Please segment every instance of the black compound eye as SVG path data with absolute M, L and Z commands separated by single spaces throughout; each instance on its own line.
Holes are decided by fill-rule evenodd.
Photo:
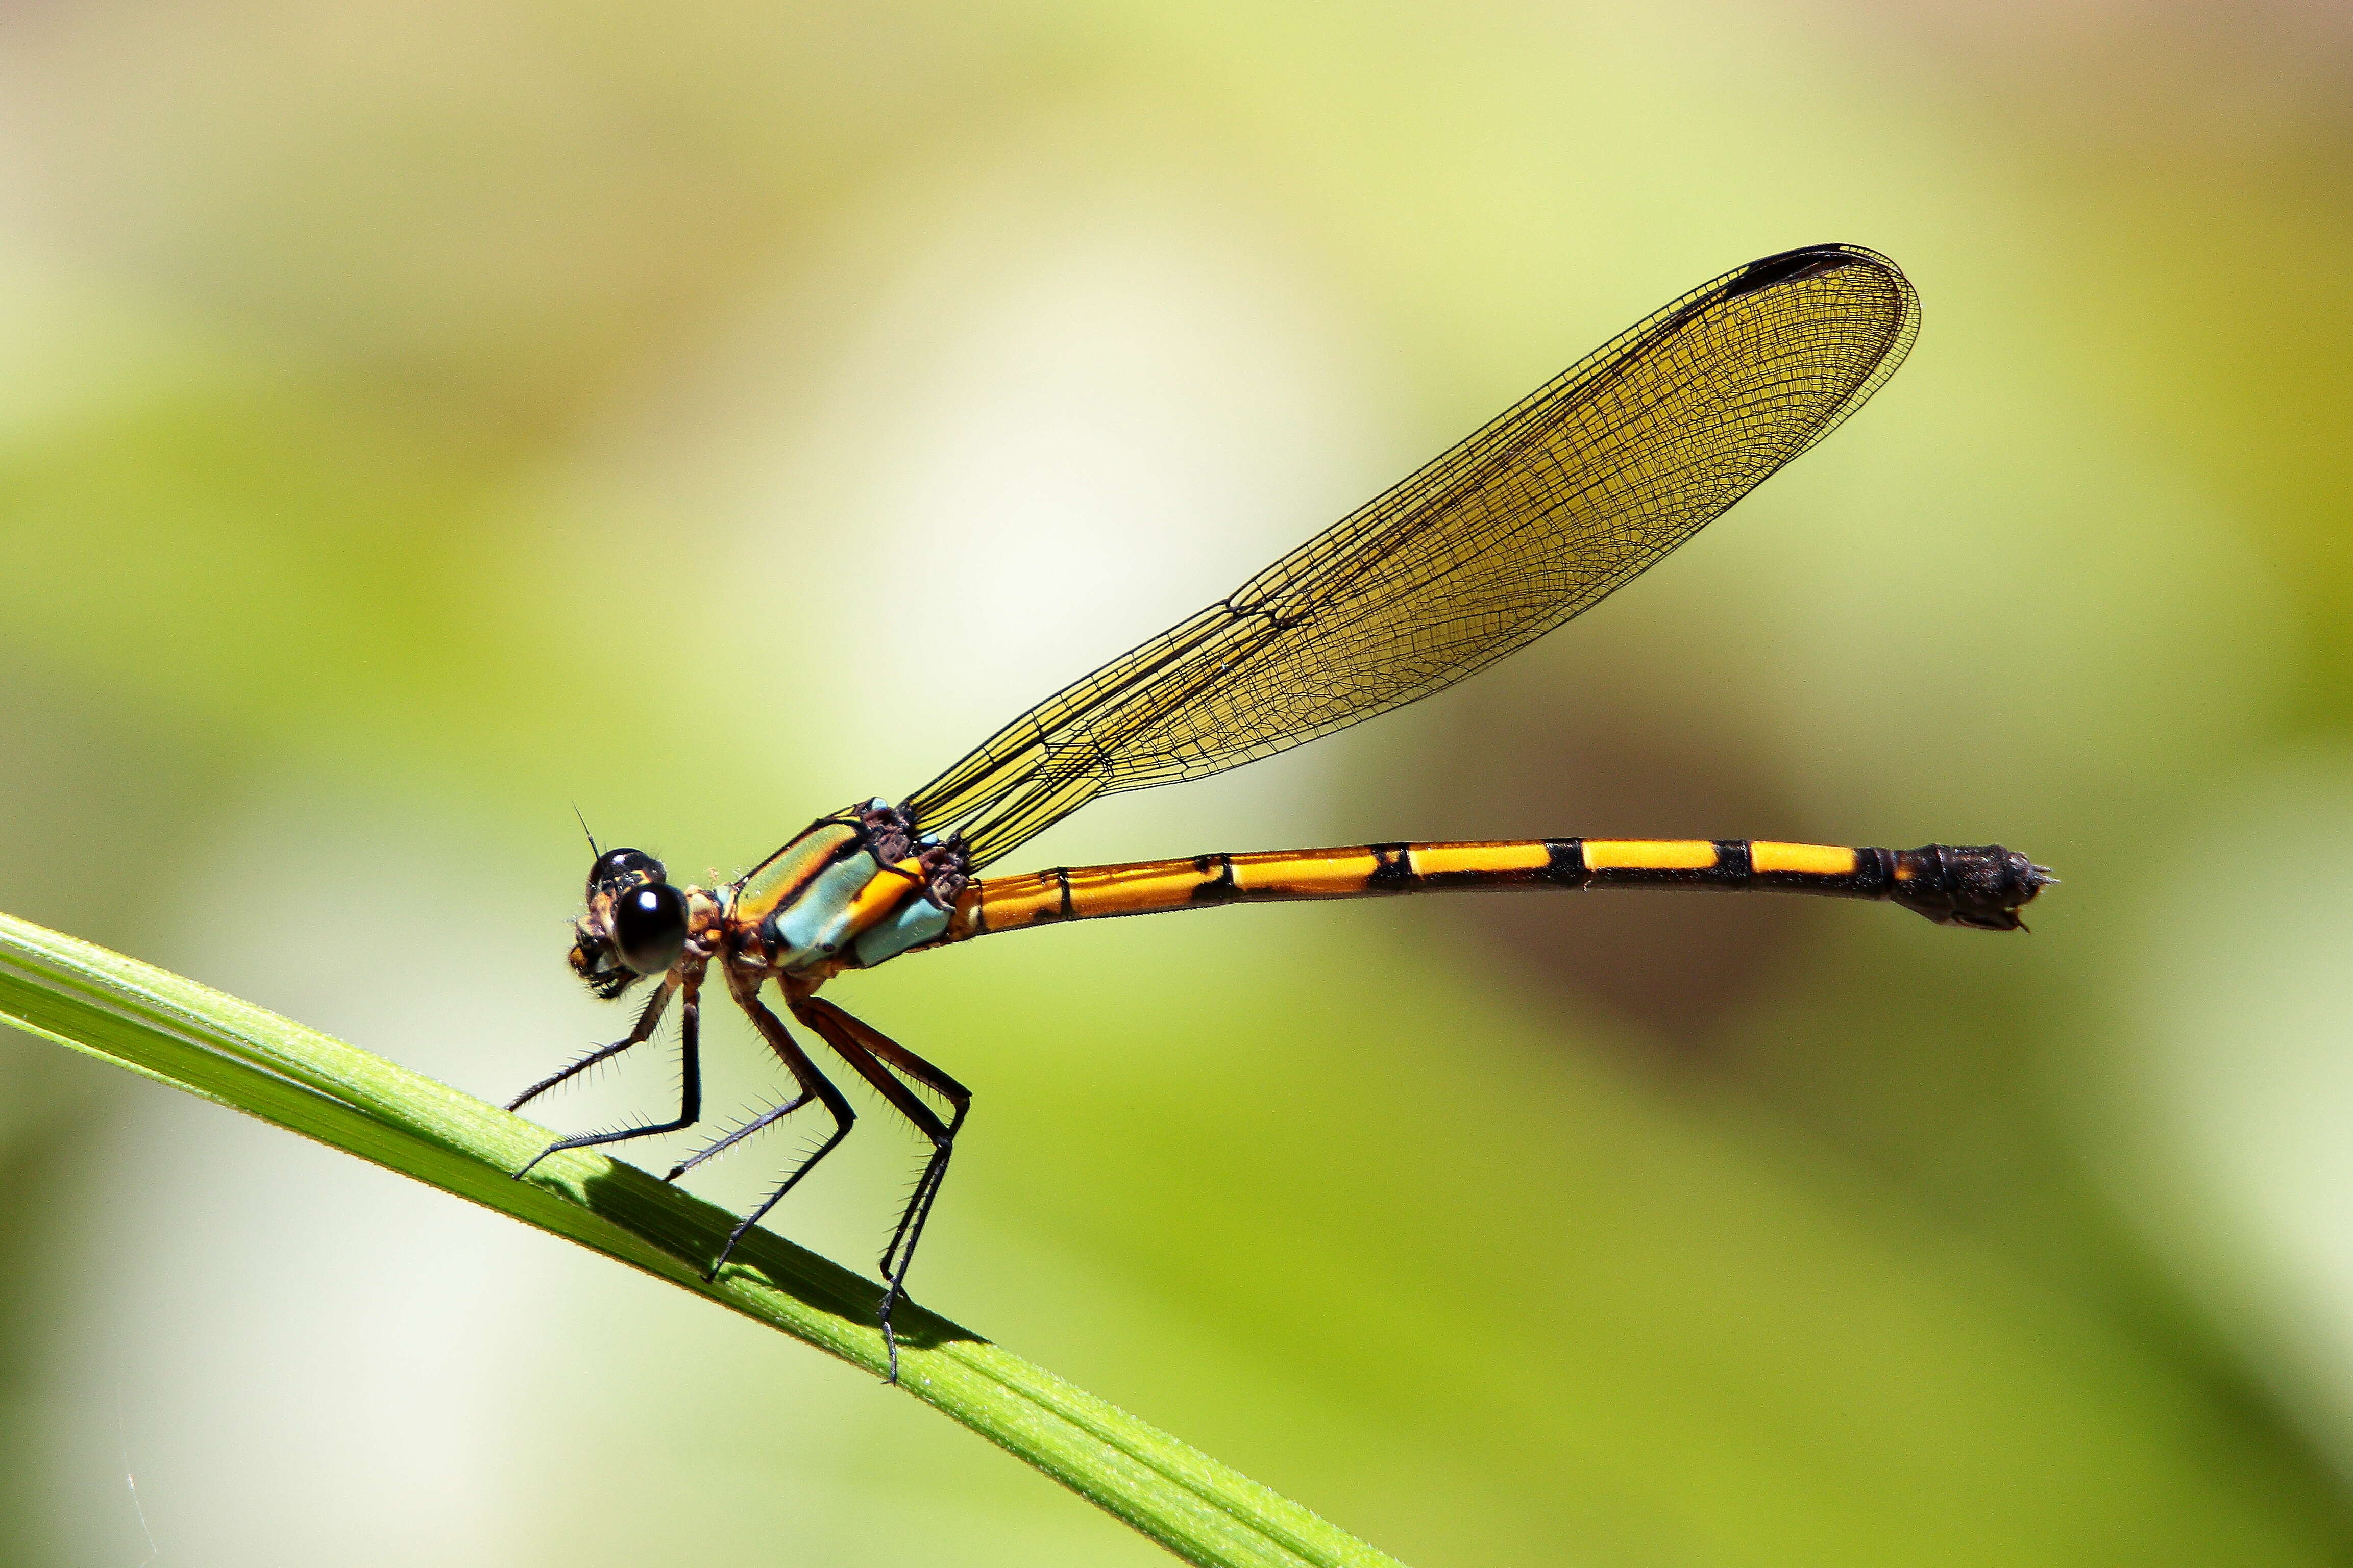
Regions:
M 683 894 L 665 883 L 649 883 L 624 891 L 613 903 L 610 921 L 615 945 L 622 963 L 639 974 L 651 975 L 666 972 L 681 957 L 688 931 L 687 905 Z
M 614 892 L 638 881 L 661 882 L 667 875 L 661 862 L 636 848 L 617 848 L 601 853 L 593 866 L 587 882 L 587 895 L 592 898 L 600 893 Z

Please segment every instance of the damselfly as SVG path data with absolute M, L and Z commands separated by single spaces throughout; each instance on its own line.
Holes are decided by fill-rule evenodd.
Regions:
M 929 1139 L 932 1152 L 881 1256 L 879 1318 L 898 1369 L 891 1320 L 971 1101 L 956 1079 L 816 994 L 828 979 L 925 948 L 1060 921 L 1247 903 L 1495 888 L 1771 890 L 1891 900 L 1940 923 L 2008 931 L 2050 876 L 2023 855 L 1998 847 L 1853 847 L 1737 840 L 1640 841 L 1564 838 L 1227 854 L 979 879 L 976 874 L 1099 795 L 1200 777 L 1266 756 L 1439 691 L 1561 625 L 1644 571 L 1852 414 L 1895 371 L 1918 327 L 1915 290 L 1889 259 L 1862 247 L 1826 244 L 1765 258 L 1703 285 L 1628 330 L 1427 466 L 1200 612 L 1053 695 L 896 805 L 878 798 L 820 818 L 733 882 L 712 889 L 671 885 L 660 862 L 634 848 L 596 852 L 569 963 L 601 998 L 657 980 L 629 1034 L 531 1087 L 510 1109 L 649 1038 L 668 1012 L 678 1013 L 684 1095 L 674 1121 L 560 1139 L 541 1154 L 681 1131 L 700 1121 L 699 997 L 712 969 L 797 1083 L 796 1094 L 675 1165 L 674 1178 L 814 1102 L 830 1118 L 830 1131 L 735 1228 L 709 1268 L 714 1277 L 740 1239 L 849 1133 L 853 1110 L 759 993 L 773 981 L 788 1012 Z

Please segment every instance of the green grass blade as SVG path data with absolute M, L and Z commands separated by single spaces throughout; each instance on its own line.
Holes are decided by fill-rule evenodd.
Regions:
M 886 1361 L 874 1313 L 880 1285 L 762 1230 L 752 1231 L 715 1282 L 700 1272 L 734 1223 L 733 1215 L 587 1149 L 552 1156 L 521 1182 L 509 1175 L 547 1142 L 546 1130 L 332 1037 L 164 970 L 0 914 L 0 1017 L 38 1036 L 304 1135 L 586 1246 L 881 1375 Z M 948 1321 L 907 1304 L 899 1311 L 902 1388 L 1074 1490 L 1191 1563 L 1222 1568 L 1398 1568 L 1393 1559 L 1192 1447 Z

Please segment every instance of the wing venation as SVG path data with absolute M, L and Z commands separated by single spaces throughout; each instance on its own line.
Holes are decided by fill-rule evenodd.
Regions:
M 1499 659 L 1585 610 L 1661 559 L 1850 415 L 1896 369 L 1918 328 L 1916 296 L 1891 260 L 1858 247 L 1820 246 L 1762 259 L 1711 281 L 1636 324 L 1411 476 L 1257 574 L 1228 596 L 1052 695 L 908 799 L 905 806 L 923 830 L 960 837 L 976 868 L 997 858 L 1098 795 L 1204 776 L 1288 748 L 1430 694 Z

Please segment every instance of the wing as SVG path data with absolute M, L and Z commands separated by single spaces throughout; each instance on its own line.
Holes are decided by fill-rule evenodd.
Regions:
M 1288 748 L 1430 694 L 1503 658 L 1589 607 L 1664 556 L 1857 409 L 1898 366 L 1917 330 L 1917 298 L 1890 259 L 1861 247 L 1827 244 L 1763 258 L 1707 283 L 1640 322 L 1408 479 L 1256 575 L 1231 595 L 1047 699 L 906 801 L 920 829 L 962 839 L 976 867 L 989 863 L 1100 795 L 1201 777 Z

